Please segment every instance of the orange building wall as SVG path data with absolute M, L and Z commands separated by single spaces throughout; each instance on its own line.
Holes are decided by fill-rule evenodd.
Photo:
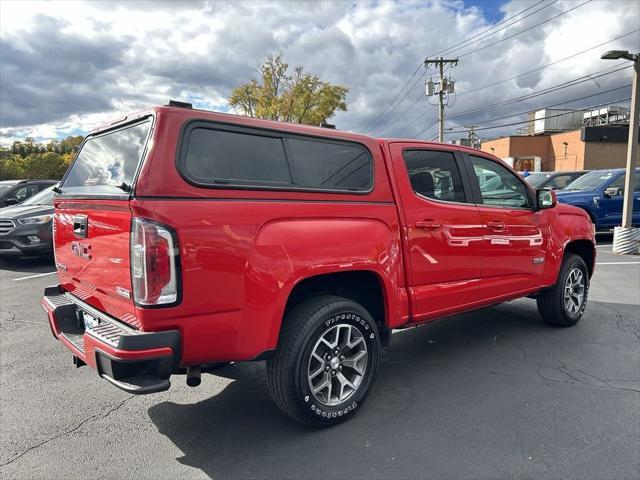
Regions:
M 541 170 L 546 171 L 562 171 L 585 170 L 612 168 L 620 168 L 626 166 L 627 143 L 597 142 L 582 142 L 581 137 L 581 130 L 576 130 L 549 135 L 504 137 L 482 142 L 480 150 L 493 154 L 502 159 L 509 157 L 526 157 L 537 156 L 541 158 Z M 564 142 L 568 143 L 565 149 Z M 637 164 L 640 159 L 636 159 Z
M 572 171 L 584 169 L 585 149 L 585 142 L 580 140 L 581 130 L 575 130 L 556 134 L 549 136 L 549 165 L 551 170 L 560 171 Z M 564 141 L 567 143 L 565 151 Z
M 481 150 L 495 155 L 503 159 L 509 157 L 524 157 L 537 156 L 541 158 L 542 170 L 548 169 L 549 159 L 549 136 L 539 135 L 541 136 L 519 136 L 505 137 L 486 141 L 481 143 Z

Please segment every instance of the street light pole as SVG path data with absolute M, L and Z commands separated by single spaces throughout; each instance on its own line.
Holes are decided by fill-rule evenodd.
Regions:
M 608 51 L 600 57 L 604 59 L 626 59 L 634 62 L 634 69 L 632 85 L 631 106 L 628 141 L 623 207 L 621 227 L 615 227 L 614 232 L 613 252 L 624 254 L 633 254 L 638 252 L 638 234 L 633 227 L 632 219 L 633 207 L 633 196 L 638 155 L 638 134 L 640 119 L 640 86 L 638 77 L 640 76 L 640 53 L 632 54 L 627 51 Z
M 638 151 L 638 129 L 640 114 L 640 87 L 638 79 L 640 72 L 640 66 L 639 55 L 636 53 L 634 63 L 634 71 L 632 85 L 632 92 L 629 133 L 628 139 L 627 160 L 622 222 L 622 227 L 627 228 L 632 228 L 633 193 L 634 189 L 635 166 L 637 165 Z

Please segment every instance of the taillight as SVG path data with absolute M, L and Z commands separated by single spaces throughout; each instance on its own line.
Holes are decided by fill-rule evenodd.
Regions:
M 133 295 L 136 303 L 145 306 L 172 304 L 178 300 L 178 292 L 179 288 L 177 267 L 178 261 L 178 246 L 172 231 L 166 226 L 140 218 L 134 218 L 132 223 L 131 246 L 131 270 Z

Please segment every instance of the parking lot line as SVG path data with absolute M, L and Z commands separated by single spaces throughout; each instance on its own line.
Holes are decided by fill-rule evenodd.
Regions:
M 13 281 L 20 281 L 35 278 L 41 277 L 54 274 L 58 272 L 54 271 L 52 272 L 50 272 L 33 275 L 25 277 L 17 278 L 18 279 L 13 279 Z
M 640 264 L 640 261 L 633 261 L 631 262 L 608 262 L 596 263 L 597 267 L 599 265 L 625 265 L 636 264 Z

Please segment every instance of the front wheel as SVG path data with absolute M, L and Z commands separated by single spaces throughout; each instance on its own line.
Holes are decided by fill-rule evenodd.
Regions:
M 377 327 L 371 315 L 359 304 L 343 297 L 324 295 L 305 300 L 291 310 L 285 317 L 277 352 L 267 362 L 267 373 L 268 387 L 273 400 L 284 413 L 303 424 L 318 427 L 330 426 L 350 418 L 362 404 L 373 384 L 377 370 L 380 352 L 380 342 Z
M 582 317 L 587 301 L 589 286 L 589 276 L 585 262 L 580 256 L 573 254 L 566 254 L 559 274 L 557 284 L 540 294 L 537 300 L 538 309 L 543 319 L 550 325 L 566 327 L 575 325 Z

